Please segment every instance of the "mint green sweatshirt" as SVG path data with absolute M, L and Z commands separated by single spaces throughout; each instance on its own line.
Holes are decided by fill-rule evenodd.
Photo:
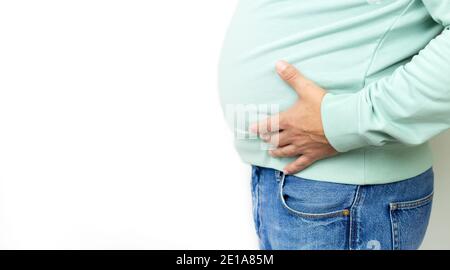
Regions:
M 337 156 L 319 161 L 295 176 L 316 180 L 359 185 L 389 183 L 406 179 L 419 174 L 432 166 L 432 154 L 427 141 L 450 126 L 450 0 L 240 0 L 225 40 L 219 67 L 219 85 L 221 102 L 229 123 L 236 135 L 235 144 L 242 159 L 250 164 L 282 170 L 293 158 L 272 158 L 261 140 L 247 134 L 241 136 L 248 124 L 255 121 L 254 117 L 246 117 L 244 126 L 236 124 L 236 108 L 257 111 L 258 115 L 271 115 L 273 111 L 260 109 L 266 105 L 277 106 L 282 111 L 292 106 L 298 97 L 294 91 L 277 76 L 274 66 L 277 61 L 283 59 L 293 64 L 306 76 L 328 91 L 322 103 L 322 115 L 325 133 L 332 146 L 341 153 Z

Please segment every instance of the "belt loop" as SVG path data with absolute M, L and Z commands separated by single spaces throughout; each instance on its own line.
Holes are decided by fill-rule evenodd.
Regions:
M 252 174 L 257 177 L 261 176 L 260 175 L 260 167 L 253 165 L 252 168 Z
M 277 170 L 275 172 L 275 177 L 277 182 L 280 182 L 285 176 L 284 172 Z

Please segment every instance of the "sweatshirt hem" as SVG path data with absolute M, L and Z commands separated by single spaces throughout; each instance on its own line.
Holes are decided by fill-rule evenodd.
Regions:
M 403 181 L 418 175 L 433 167 L 432 154 L 428 143 L 420 145 L 411 147 L 410 146 L 394 145 L 379 147 L 370 147 L 344 153 L 334 157 L 316 162 L 301 172 L 294 174 L 294 176 L 310 180 L 355 185 L 374 185 L 385 184 Z M 236 145 L 242 160 L 248 164 L 282 171 L 285 166 L 295 159 L 289 158 L 279 159 L 274 158 L 267 154 L 267 150 L 255 150 L 255 146 L 260 145 L 258 142 L 245 143 L 237 141 Z

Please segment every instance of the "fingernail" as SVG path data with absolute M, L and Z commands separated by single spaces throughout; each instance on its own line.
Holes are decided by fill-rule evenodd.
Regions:
M 257 132 L 257 125 L 252 125 L 249 130 L 251 130 L 249 131 L 256 134 Z
M 283 170 L 283 172 L 285 175 L 289 175 L 290 174 L 288 170 L 284 169 L 286 170 Z
M 265 141 L 267 141 L 271 138 L 267 135 L 261 135 L 261 139 Z
M 286 61 L 282 60 L 280 62 L 279 60 L 276 64 L 276 68 L 278 72 L 283 72 L 289 65 Z

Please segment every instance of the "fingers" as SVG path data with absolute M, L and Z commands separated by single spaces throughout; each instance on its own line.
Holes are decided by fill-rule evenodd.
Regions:
M 263 134 L 261 135 L 261 139 L 267 143 L 277 147 L 282 147 L 287 145 L 291 143 L 292 142 L 293 136 L 291 136 L 289 132 L 285 131 L 280 131 L 282 132 L 278 132 L 270 134 Z
M 250 132 L 261 135 L 262 134 L 266 134 L 281 131 L 285 126 L 286 119 L 284 111 L 282 113 L 272 116 L 256 124 L 253 124 L 250 128 Z
M 291 163 L 287 165 L 284 169 L 284 173 L 289 175 L 290 174 L 294 174 L 299 172 L 303 170 L 308 167 L 316 161 L 306 155 L 303 155 L 298 158 L 298 159 Z
M 301 74 L 294 66 L 290 64 L 285 61 L 279 61 L 276 65 L 276 69 L 280 77 L 285 81 L 296 91 L 299 96 L 301 96 L 303 91 L 313 82 L 310 81 Z
M 272 150 L 269 151 L 269 154 L 273 157 L 277 158 L 290 157 L 295 157 L 301 154 L 297 146 L 293 145 L 288 145 L 286 146 Z

